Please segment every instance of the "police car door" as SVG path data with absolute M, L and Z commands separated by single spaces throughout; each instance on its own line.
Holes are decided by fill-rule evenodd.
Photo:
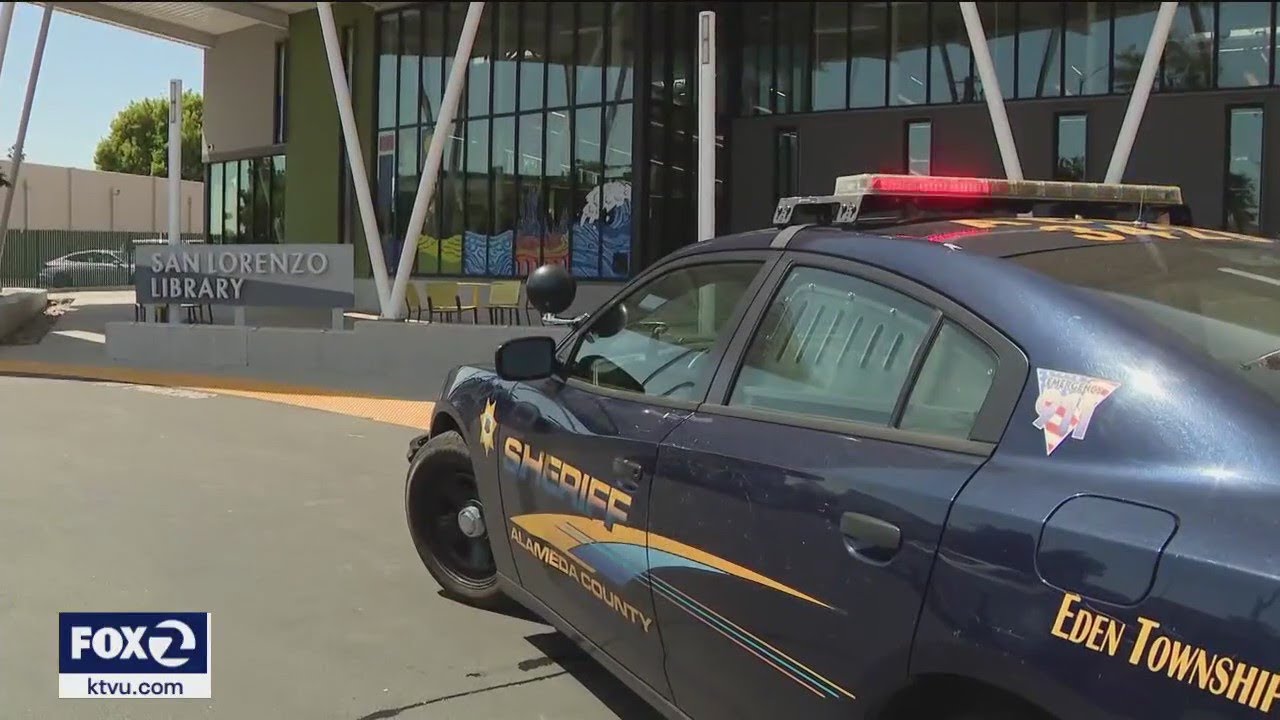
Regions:
M 640 679 L 669 698 L 650 589 L 644 579 L 648 567 L 644 540 L 651 480 L 659 443 L 703 398 L 743 307 L 761 282 L 765 253 L 731 252 L 677 261 L 654 269 L 599 312 L 561 348 L 561 373 L 545 380 L 517 385 L 512 391 L 512 410 L 502 419 L 500 473 L 504 511 L 508 515 L 509 539 L 522 586 Z
M 662 442 L 650 509 L 650 575 L 672 691 L 680 708 L 699 720 L 789 717 L 859 719 L 905 680 L 912 637 L 940 535 L 950 503 L 994 446 L 979 440 L 1003 429 L 1009 409 L 998 419 L 985 404 L 994 382 L 1018 376 L 1016 356 L 1006 365 L 1000 353 L 1018 351 L 960 308 L 889 273 L 833 259 L 791 254 L 776 293 L 766 290 L 748 311 L 703 405 Z

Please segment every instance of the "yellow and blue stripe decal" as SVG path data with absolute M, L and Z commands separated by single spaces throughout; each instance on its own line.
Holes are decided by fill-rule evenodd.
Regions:
M 735 563 L 667 537 L 615 523 L 608 528 L 603 521 L 576 515 L 553 513 L 540 513 L 511 517 L 513 524 L 572 558 L 590 571 L 599 574 L 620 587 L 636 579 L 677 607 L 815 695 L 825 698 L 856 698 L 851 693 L 730 620 L 667 581 L 652 574 L 651 570 L 680 567 L 733 576 L 788 595 L 825 609 L 836 610 L 823 601 Z

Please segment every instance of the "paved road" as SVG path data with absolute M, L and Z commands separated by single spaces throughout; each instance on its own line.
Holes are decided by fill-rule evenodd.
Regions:
M 414 431 L 351 417 L 239 398 L 61 380 L 0 377 L 0 675 L 0 718 L 207 718 L 392 720 L 510 718 L 654 720 L 655 716 L 637 698 L 547 626 L 531 620 L 469 609 L 443 599 L 412 549 L 404 528 L 402 502 L 405 444 Z M 57 700 L 56 617 L 59 610 L 205 610 L 213 612 L 213 700 Z

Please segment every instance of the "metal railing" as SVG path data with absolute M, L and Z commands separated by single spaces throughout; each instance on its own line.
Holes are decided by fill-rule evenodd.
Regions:
M 61 230 L 9 230 L 3 256 L 0 260 L 0 287 L 22 287 L 52 289 L 132 287 L 135 249 L 141 244 L 163 243 L 167 240 L 160 233 L 147 232 L 70 231 Z M 203 242 L 203 233 L 183 234 L 184 241 Z

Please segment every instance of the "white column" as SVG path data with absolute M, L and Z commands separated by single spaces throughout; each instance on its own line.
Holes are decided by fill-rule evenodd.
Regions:
M 363 153 L 361 149 L 349 89 L 346 78 L 330 2 L 316 2 L 317 8 L 347 156 L 365 237 L 382 316 L 388 316 L 389 282 L 385 259 L 378 230 Z
M 1162 2 L 1156 18 L 1153 30 L 1131 95 L 1130 100 L 1104 180 L 1107 183 L 1121 183 L 1144 112 L 1178 4 L 1177 2 Z
M 26 135 L 35 94 L 49 27 L 53 10 L 53 3 L 45 3 L 36 43 L 23 106 L 20 116 L 10 175 L 7 179 L 10 185 L 6 194 L 2 213 L 0 217 L 0 259 L 2 259 L 14 198 L 16 192 Z
M 7 40 L 9 36 L 16 2 L 4 2 L 0 4 L 0 69 L 2 69 L 7 45 Z
M 715 11 L 701 11 L 699 15 L 699 31 L 698 44 L 699 60 L 697 93 L 698 133 L 697 156 L 697 239 L 701 241 L 713 238 L 715 233 L 716 129 L 716 60 Z
M 180 236 L 180 221 L 182 126 L 182 80 L 173 78 L 170 82 L 170 93 L 168 135 L 168 242 L 171 250 L 176 250 L 181 241 Z M 168 307 L 168 324 L 180 324 L 180 305 L 171 303 Z
M 445 146 L 451 139 L 453 124 L 466 80 L 466 72 L 470 62 L 472 49 L 484 8 L 485 2 L 471 2 L 464 22 L 430 144 L 409 220 L 388 307 L 384 308 L 383 317 L 399 317 L 403 306 L 418 240 L 421 234 L 427 211 L 432 200 Z
M 959 5 L 973 52 L 1007 179 L 1014 180 L 1023 180 L 1022 170 L 1006 112 L 1004 101 L 979 13 L 975 2 L 960 2 Z

